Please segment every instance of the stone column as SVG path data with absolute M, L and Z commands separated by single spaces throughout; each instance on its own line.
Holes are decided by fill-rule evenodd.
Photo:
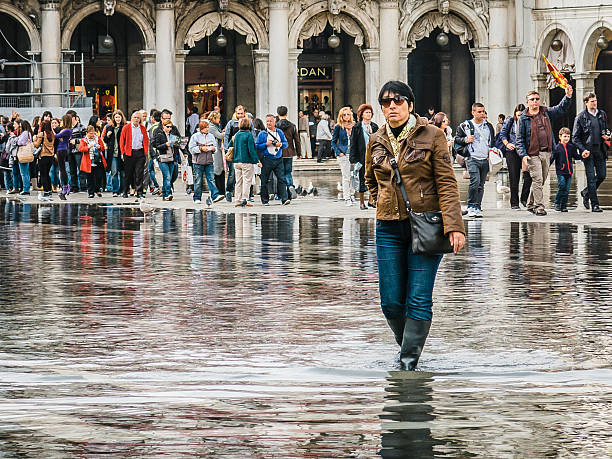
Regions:
M 332 105 L 324 110 L 334 119 L 335 119 L 340 109 L 345 106 L 345 76 L 342 64 L 334 64 L 333 69 L 333 96 Z
M 269 3 L 269 41 L 270 45 L 269 62 L 269 73 L 268 77 L 269 85 L 269 108 L 273 110 L 280 105 L 287 105 L 289 96 L 289 81 L 287 73 L 287 63 L 289 59 L 288 36 L 288 27 L 289 3 L 284 0 L 274 0 Z
M 44 41 L 41 58 L 42 76 L 42 89 L 43 93 L 60 93 L 62 89 L 60 68 L 61 52 L 60 6 L 59 0 L 47 0 L 41 2 L 41 36 Z M 44 98 L 43 105 L 50 107 L 60 107 L 62 104 L 61 96 L 49 96 Z
M 138 52 L 141 55 L 143 68 L 143 108 L 149 111 L 153 108 L 156 108 L 156 64 L 155 66 L 156 55 L 155 50 L 142 50 Z
M 236 88 L 235 73 L 233 64 L 225 64 L 225 76 L 224 101 L 227 118 L 229 120 L 233 113 L 234 109 L 237 104 L 236 97 Z
M 176 53 L 175 69 L 176 79 L 176 110 L 174 120 L 180 132 L 184 134 L 185 128 L 185 117 L 186 113 L 185 102 L 185 60 L 190 51 L 188 50 L 177 50 Z
M 362 49 L 361 52 L 364 59 L 365 66 L 366 84 L 365 93 L 366 99 L 366 103 L 371 104 L 374 109 L 374 121 L 381 126 L 385 122 L 378 100 L 378 94 L 381 85 L 380 80 L 380 54 L 379 49 Z
M 441 106 L 439 110 L 444 112 L 448 115 L 452 112 L 451 108 L 452 100 L 452 90 L 451 86 L 452 82 L 451 65 L 451 56 L 450 52 L 440 52 L 441 84 L 440 90 L 441 92 Z
M 255 90 L 256 94 L 255 99 L 255 116 L 262 119 L 269 112 L 268 108 L 269 90 L 268 84 L 269 64 L 269 49 L 257 49 L 253 51 L 255 71 Z
M 391 80 L 396 80 L 400 79 L 401 72 L 400 67 L 400 53 L 399 28 L 400 11 L 399 6 L 399 2 L 395 0 L 384 0 L 379 3 L 380 27 L 379 25 L 380 47 L 384 52 L 380 54 L 380 73 L 381 81 L 385 82 Z
M 127 71 L 128 67 L 127 62 L 124 61 L 117 64 L 117 107 L 124 112 L 128 118 L 131 116 L 131 111 L 138 110 L 142 107 L 134 106 L 130 106 L 128 96 L 128 78 Z
M 470 50 L 474 59 L 475 81 L 475 101 L 471 101 L 471 103 L 477 101 L 486 104 L 488 97 L 489 78 L 488 75 L 489 49 L 485 48 L 474 48 Z
M 155 57 L 156 69 L 156 91 L 157 107 L 160 111 L 165 108 L 175 113 L 176 111 L 176 93 L 175 89 L 176 85 L 175 70 L 175 35 L 174 4 L 171 2 L 165 2 L 156 4 L 156 53 Z
M 288 102 L 286 105 L 288 108 L 288 119 L 297 125 L 298 117 L 297 119 L 298 107 L 298 76 L 297 72 L 298 68 L 298 58 L 302 51 L 302 49 L 289 49 L 288 73 L 289 83 Z
M 540 94 L 541 100 L 541 105 L 548 105 L 550 100 L 548 87 L 547 86 L 547 75 L 543 73 L 533 74 L 532 73 L 531 78 L 534 83 L 534 87 L 530 89 L 535 89 Z M 525 94 L 521 94 L 519 98 L 520 102 L 526 105 L 526 99 Z
M 507 0 L 489 0 L 489 13 L 490 17 L 489 26 L 489 47 L 488 80 L 494 83 L 489 85 L 488 92 L 487 110 L 491 119 L 496 119 L 498 113 L 506 113 L 510 110 L 508 97 L 509 89 L 509 64 L 508 41 L 508 16 Z
M 573 73 L 572 76 L 575 81 L 575 86 L 573 96 L 576 100 L 576 115 L 585 109 L 583 99 L 585 95 L 591 92 L 595 94 L 595 81 L 600 74 L 597 72 L 591 72 L 587 73 Z
M 410 48 L 400 48 L 399 61 L 399 80 L 405 83 L 408 83 L 408 67 L 407 69 L 408 57 L 412 49 Z

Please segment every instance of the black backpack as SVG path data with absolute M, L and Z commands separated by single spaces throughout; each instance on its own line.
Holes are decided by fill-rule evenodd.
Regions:
M 455 141 L 453 142 L 452 151 L 453 155 L 455 158 L 459 155 L 467 159 L 470 157 L 469 148 L 469 144 L 465 145 L 460 145 Z M 473 135 L 475 134 L 475 129 L 473 124 L 471 120 L 467 120 L 468 125 L 469 123 L 470 134 Z

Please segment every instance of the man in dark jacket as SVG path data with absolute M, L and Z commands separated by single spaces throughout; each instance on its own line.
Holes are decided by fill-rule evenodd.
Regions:
M 78 149 L 80 141 L 85 135 L 85 127 L 81 124 L 80 119 L 75 110 L 69 110 L 66 112 L 72 116 L 72 132 L 70 142 L 70 146 L 71 150 L 68 159 L 70 171 L 70 177 L 69 181 L 72 193 L 74 193 L 87 190 L 87 177 L 85 173 L 80 170 L 80 166 L 82 154 Z
M 282 156 L 288 192 L 288 196 L 292 199 L 296 199 L 297 195 L 292 178 L 292 169 L 293 157 L 301 158 L 301 146 L 299 134 L 296 126 L 287 119 L 288 108 L 284 106 L 279 106 L 277 109 L 277 113 L 279 120 L 276 124 L 276 127 L 282 130 L 288 143 L 288 147 L 282 150 Z
M 523 166 L 527 167 L 532 179 L 532 185 L 528 203 L 528 210 L 539 216 L 546 215 L 544 200 L 543 187 L 549 174 L 550 158 L 554 142 L 551 121 L 562 117 L 570 107 L 573 88 L 568 84 L 565 90 L 565 96 L 556 107 L 545 107 L 540 105 L 540 94 L 534 90 L 528 92 L 526 96 L 527 107 L 520 117 L 518 123 L 518 131 L 516 141 L 516 149 L 523 162 Z
M 602 212 L 598 202 L 597 190 L 606 177 L 606 165 L 608 145 L 610 140 L 610 133 L 606 113 L 602 110 L 597 108 L 597 96 L 593 93 L 589 93 L 584 98 L 585 110 L 576 117 L 573 129 L 573 139 L 574 143 L 582 153 L 589 153 L 588 157 L 583 159 L 587 180 L 587 187 L 581 191 L 584 205 L 586 209 L 592 208 L 592 212 Z

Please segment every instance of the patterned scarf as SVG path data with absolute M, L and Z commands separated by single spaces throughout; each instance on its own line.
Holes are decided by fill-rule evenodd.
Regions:
M 402 142 L 411 135 L 413 131 L 416 127 L 417 120 L 415 116 L 411 114 L 408 121 L 400 133 L 397 138 L 393 134 L 389 125 L 387 123 L 387 132 L 392 148 L 394 156 L 397 161 L 400 151 Z

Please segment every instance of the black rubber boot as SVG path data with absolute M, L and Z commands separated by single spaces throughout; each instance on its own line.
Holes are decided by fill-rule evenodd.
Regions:
M 400 358 L 400 365 L 403 370 L 415 370 L 417 365 L 431 326 L 431 321 L 418 321 L 407 317 L 405 320 L 405 324 L 403 334 L 403 340 L 401 345 Z
M 403 337 L 405 322 L 405 318 L 401 317 L 402 318 L 387 319 L 387 323 L 393 332 L 397 343 L 400 347 L 402 344 Z

